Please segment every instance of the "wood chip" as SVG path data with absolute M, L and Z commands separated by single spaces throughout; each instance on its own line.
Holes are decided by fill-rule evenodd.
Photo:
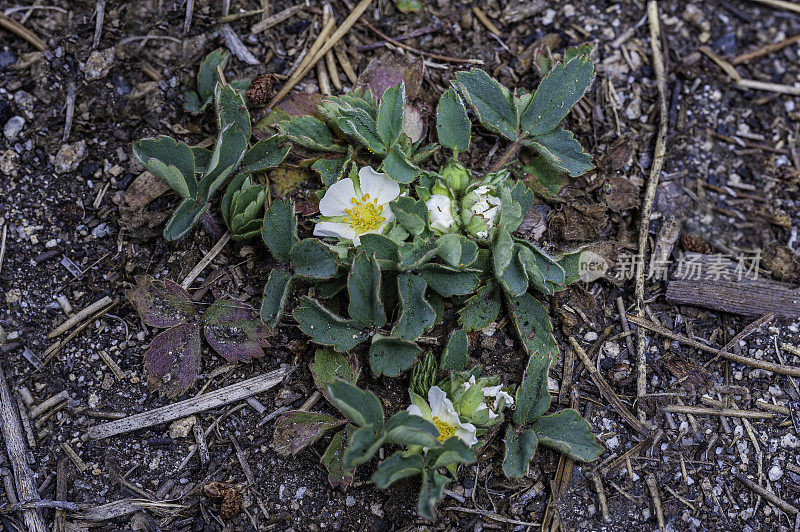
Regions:
M 78 471 L 82 473 L 88 469 L 88 465 L 87 465 L 67 442 L 61 442 L 60 445 L 62 449 L 70 460 L 71 460 L 78 470 Z

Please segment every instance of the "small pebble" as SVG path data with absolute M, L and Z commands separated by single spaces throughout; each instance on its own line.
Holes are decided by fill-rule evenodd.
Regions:
M 800 445 L 800 441 L 794 434 L 788 433 L 781 437 L 781 447 L 795 449 Z
M 25 122 L 24 118 L 20 116 L 14 116 L 5 124 L 4 131 L 4 135 L 9 141 L 13 142 L 18 136 L 22 130 L 24 126 Z
M 54 158 L 54 164 L 56 173 L 65 173 L 73 171 L 77 169 L 81 161 L 88 155 L 86 147 L 86 142 L 82 140 L 78 142 L 70 144 L 63 144 Z
M 770 482 L 774 482 L 780 479 L 783 475 L 783 471 L 778 465 L 774 465 L 769 471 L 768 475 Z
M 347 496 L 346 498 L 345 505 L 349 507 L 353 507 L 356 503 L 356 501 L 354 497 L 352 496 Z
M 19 158 L 16 152 L 11 149 L 7 149 L 4 153 L 0 154 L 0 173 L 7 175 L 11 175 L 15 173 L 19 165 Z
M 100 79 L 107 75 L 114 61 L 114 48 L 109 48 L 102 51 L 95 51 L 90 55 L 85 64 L 84 69 L 85 78 L 90 81 Z
M 111 233 L 111 228 L 105 223 L 101 223 L 91 231 L 94 238 L 103 238 Z
M 172 422 L 169 428 L 169 436 L 174 439 L 184 438 L 188 436 L 190 433 L 197 420 L 196 416 L 190 416 Z

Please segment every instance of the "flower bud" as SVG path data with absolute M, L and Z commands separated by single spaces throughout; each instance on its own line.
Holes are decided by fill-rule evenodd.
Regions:
M 460 196 L 470 183 L 472 176 L 471 170 L 459 163 L 455 159 L 451 159 L 439 173 L 445 178 L 446 183 L 451 187 L 454 193 L 458 196 Z

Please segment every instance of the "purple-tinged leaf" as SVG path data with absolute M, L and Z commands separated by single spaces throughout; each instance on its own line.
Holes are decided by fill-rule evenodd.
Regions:
M 278 454 L 285 456 L 296 453 L 315 442 L 328 430 L 336 427 L 345 423 L 345 421 L 326 414 L 302 411 L 290 411 L 281 415 L 276 421 L 272 446 Z
M 406 97 L 408 101 L 414 100 L 419 90 L 424 72 L 424 64 L 421 57 L 416 61 L 412 61 L 405 56 L 401 56 L 388 52 L 374 59 L 369 63 L 364 72 L 360 74 L 358 81 L 358 88 L 369 88 L 376 98 L 380 98 L 387 89 L 395 86 L 402 81 L 405 81 Z
M 126 295 L 145 324 L 159 328 L 168 328 L 191 321 L 195 316 L 194 306 L 188 293 L 177 284 L 169 280 L 157 280 L 149 276 L 137 276 L 137 286 Z
M 206 339 L 211 347 L 228 361 L 240 361 L 259 357 L 263 355 L 263 348 L 269 345 L 267 339 L 274 332 L 262 322 L 253 308 L 238 300 L 232 299 L 219 299 L 208 308 L 204 315 L 204 324 L 203 331 Z
M 154 338 L 145 354 L 145 366 L 148 376 L 148 383 L 151 389 L 157 389 L 164 395 L 174 399 L 185 391 L 195 382 L 200 366 L 200 358 L 201 350 L 199 325 L 195 323 L 183 323 L 162 332 Z

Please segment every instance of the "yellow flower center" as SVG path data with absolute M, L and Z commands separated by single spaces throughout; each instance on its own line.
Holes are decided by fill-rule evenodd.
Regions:
M 378 229 L 387 219 L 381 215 L 384 206 L 377 204 L 377 199 L 370 200 L 369 194 L 365 194 L 359 199 L 354 197 L 350 200 L 353 205 L 352 209 L 345 209 L 346 216 L 345 221 L 347 224 L 359 234 Z
M 435 416 L 433 418 L 433 422 L 439 432 L 439 436 L 436 438 L 441 442 L 443 442 L 456 434 L 457 427 L 446 422 L 441 420 L 439 417 Z

